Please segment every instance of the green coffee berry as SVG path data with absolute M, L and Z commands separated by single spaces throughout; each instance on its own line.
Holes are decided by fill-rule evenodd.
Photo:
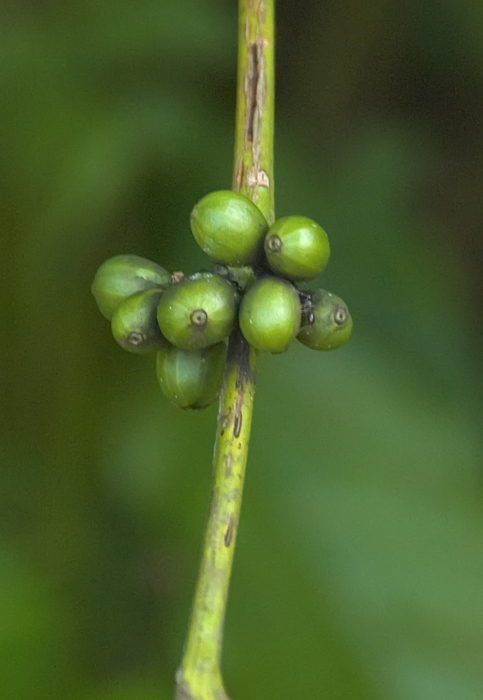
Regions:
M 251 200 L 238 193 L 229 190 L 213 192 L 207 195 L 196 204 L 191 214 L 191 229 L 198 244 L 210 257 L 225 264 L 238 266 L 252 263 L 268 229 L 268 225 L 262 213 Z
M 214 402 L 220 391 L 222 384 L 226 353 L 226 344 L 222 342 L 208 348 L 192 351 L 184 350 L 167 344 L 157 352 L 157 377 L 164 394 L 174 404 L 183 409 L 199 409 L 207 407 Z
M 163 293 L 158 309 L 158 323 L 163 334 L 174 346 L 187 350 L 199 349 L 216 344 L 228 336 L 232 330 L 235 318 L 237 302 L 237 293 L 230 283 L 218 275 L 207 273 L 199 273 L 172 286 Z
M 297 337 L 300 342 L 315 350 L 329 350 L 337 348 L 346 342 L 351 335 L 353 323 L 349 310 L 343 300 L 327 291 L 320 289 L 311 293 L 305 307 L 303 326 Z
M 317 223 L 306 217 L 300 216 L 290 216 L 276 220 L 269 230 L 265 238 L 264 247 L 268 262 L 272 270 L 279 275 L 295 280 L 310 280 L 318 276 L 326 266 L 330 255 L 330 249 L 327 234 Z
M 112 317 L 111 326 L 112 333 L 115 339 L 122 348 L 130 352 L 141 354 L 154 350 L 164 341 L 157 320 L 157 308 L 164 290 L 150 289 L 133 295 L 122 302 Z
M 240 326 L 244 336 L 249 343 L 260 350 L 278 353 L 285 351 L 299 331 L 301 319 L 301 303 L 297 292 L 293 285 L 284 280 L 272 277 L 262 279 L 255 283 L 246 294 L 242 302 L 240 312 Z
M 166 287 L 170 282 L 170 274 L 160 266 L 144 258 L 134 255 L 119 255 L 109 259 L 100 266 L 96 273 L 91 289 L 101 313 L 109 320 L 122 302 L 133 294 L 149 289 Z

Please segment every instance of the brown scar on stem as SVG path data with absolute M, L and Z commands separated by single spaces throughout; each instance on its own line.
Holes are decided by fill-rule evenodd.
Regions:
M 248 68 L 245 86 L 247 108 L 246 109 L 246 123 L 245 132 L 247 141 L 253 142 L 255 127 L 255 122 L 257 107 L 257 98 L 259 75 L 259 66 L 260 62 L 259 49 L 257 42 L 253 42 L 248 47 Z
M 252 165 L 250 166 L 242 160 L 236 166 L 236 180 L 237 188 L 241 189 L 245 186 L 251 188 L 263 187 L 270 188 L 270 180 L 268 174 L 261 168 L 260 157 L 261 153 L 260 146 L 261 133 L 260 128 L 265 102 L 266 84 L 264 51 L 266 43 L 262 36 L 258 36 L 248 44 L 248 64 L 244 87 L 246 104 L 245 139 L 246 151 L 250 152 Z M 253 194 L 254 201 L 258 200 L 256 190 Z M 250 28 L 247 24 L 247 35 Z M 260 11 L 264 8 L 262 3 Z
M 216 568 L 216 558 L 217 544 L 217 540 L 215 532 L 213 532 L 210 538 L 210 551 L 211 565 Z M 218 520 L 220 512 L 220 506 L 216 498 L 214 492 L 211 499 L 210 510 L 214 516 L 215 521 Z
M 235 415 L 234 423 L 234 427 L 233 434 L 235 438 L 238 438 L 240 434 L 242 425 L 243 417 L 241 407 L 237 407 L 237 411 Z
M 241 432 L 243 419 L 243 415 L 242 408 L 243 410 L 244 392 L 244 383 L 242 379 L 238 378 L 236 383 L 237 395 L 235 407 L 235 414 L 234 419 L 233 434 L 235 438 L 239 437 Z
M 234 332 L 235 334 L 230 342 L 227 361 L 230 365 L 235 364 L 237 365 L 239 372 L 236 382 L 236 398 L 229 411 L 233 410 L 233 437 L 238 438 L 241 432 L 243 419 L 243 409 L 246 386 L 246 381 L 255 381 L 255 374 L 250 364 L 250 351 L 249 346 L 238 327 Z
M 235 516 L 231 515 L 230 516 L 229 522 L 224 537 L 224 543 L 225 547 L 229 547 L 233 539 L 234 532 L 236 519 L 235 520 Z
M 239 160 L 236 170 L 236 182 L 237 190 L 243 189 L 242 188 L 243 184 L 245 181 L 245 166 L 243 160 L 241 160 L 240 162 Z

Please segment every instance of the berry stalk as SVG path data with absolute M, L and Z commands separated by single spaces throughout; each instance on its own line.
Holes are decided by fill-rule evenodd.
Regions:
M 176 677 L 175 700 L 229 700 L 224 690 L 220 667 L 224 621 L 243 489 L 253 408 L 258 352 L 247 343 L 237 327 L 229 338 L 227 361 L 219 408 L 214 456 L 214 482 L 200 570 L 184 655 Z M 236 126 L 233 189 L 250 198 L 263 213 L 269 224 L 275 220 L 273 174 L 274 103 L 274 0 L 239 0 L 238 74 L 237 85 Z

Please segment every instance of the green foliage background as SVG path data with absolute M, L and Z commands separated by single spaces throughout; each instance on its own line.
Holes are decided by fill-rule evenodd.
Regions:
M 311 215 L 329 231 L 333 256 L 322 283 L 348 301 L 356 323 L 352 341 L 340 352 L 319 355 L 300 346 L 281 357 L 262 357 L 246 491 L 227 622 L 224 667 L 228 689 L 235 699 L 428 700 L 480 700 L 483 695 L 482 319 L 483 9 L 475 0 L 279 2 L 276 164 L 277 213 Z M 153 258 L 171 270 L 195 271 L 209 264 L 190 236 L 188 221 L 192 205 L 208 191 L 230 186 L 234 126 L 236 3 L 228 0 L 44 0 L 5 0 L 0 11 L 0 294 L 0 452 L 0 693 L 7 700 L 145 700 L 169 698 L 187 626 L 209 496 L 216 409 L 186 415 L 167 404 L 156 385 L 152 358 L 131 357 L 116 346 L 88 291 L 96 267 L 113 253 L 130 252 Z

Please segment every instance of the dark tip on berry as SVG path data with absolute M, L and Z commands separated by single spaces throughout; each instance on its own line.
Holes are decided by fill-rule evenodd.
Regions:
M 191 324 L 199 328 L 204 328 L 208 321 L 208 316 L 204 309 L 196 309 L 191 313 L 190 318 Z
M 127 338 L 127 342 L 130 344 L 134 346 L 142 345 L 142 343 L 146 340 L 145 336 L 141 333 L 137 332 L 132 332 L 128 334 Z
M 158 348 L 163 341 L 156 317 L 157 309 L 160 299 L 164 293 L 162 289 L 151 289 L 134 294 L 122 302 L 112 317 L 111 327 L 114 338 L 122 348 L 130 352 L 139 353 L 144 353 Z
M 267 247 L 269 251 L 273 253 L 277 253 L 281 251 L 282 249 L 282 242 L 278 235 L 272 235 L 268 237 L 267 242 Z
M 337 306 L 334 311 L 334 320 L 337 325 L 342 326 L 346 322 L 348 314 L 347 315 L 347 311 L 344 307 L 340 306 Z

